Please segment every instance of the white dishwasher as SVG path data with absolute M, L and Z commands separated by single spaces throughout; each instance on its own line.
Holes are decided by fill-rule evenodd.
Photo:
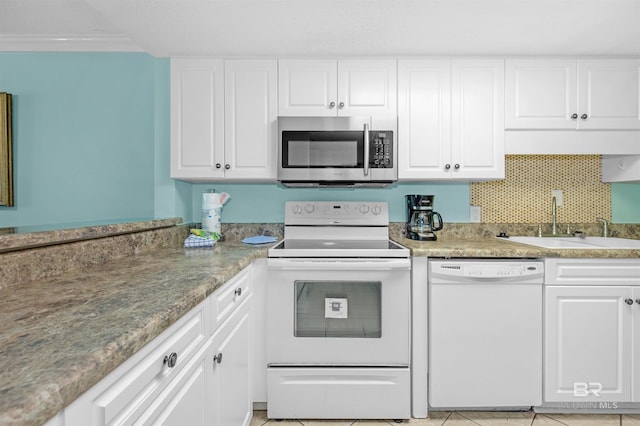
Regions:
M 542 261 L 517 259 L 431 259 L 429 263 L 429 403 L 432 408 L 525 408 L 542 404 L 542 312 L 544 265 Z

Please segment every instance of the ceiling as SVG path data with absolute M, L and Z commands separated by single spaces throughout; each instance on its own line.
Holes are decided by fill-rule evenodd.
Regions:
M 265 57 L 300 56 L 390 56 L 463 55 L 640 56 L 640 0 L 0 0 L 0 51 L 146 51 L 157 57 L 182 56 Z

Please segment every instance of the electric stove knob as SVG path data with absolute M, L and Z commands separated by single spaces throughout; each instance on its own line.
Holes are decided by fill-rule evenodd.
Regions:
M 377 205 L 374 205 L 372 209 L 372 213 L 375 215 L 379 215 L 382 211 L 381 207 Z
M 315 206 L 312 204 L 306 204 L 304 208 L 304 210 L 307 214 L 311 214 L 315 210 Z
M 293 213 L 296 214 L 296 215 L 301 213 L 302 211 L 302 210 L 301 206 L 297 205 L 294 205 L 292 208 Z
M 369 211 L 369 206 L 365 204 L 364 204 L 360 206 L 360 209 L 359 209 L 362 214 L 367 214 Z

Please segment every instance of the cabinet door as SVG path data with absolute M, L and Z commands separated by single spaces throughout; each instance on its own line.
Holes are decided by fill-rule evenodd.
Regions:
M 578 60 L 578 129 L 640 129 L 640 60 L 632 59 L 628 60 Z
M 278 115 L 283 116 L 335 116 L 337 112 L 337 64 L 336 60 L 314 59 L 306 60 L 279 60 L 278 65 Z
M 632 287 L 632 296 L 635 303 L 634 304 L 632 309 L 633 313 L 633 338 L 632 361 L 633 359 L 632 371 L 634 372 L 632 386 L 633 384 L 632 402 L 640 402 L 640 374 L 638 373 L 640 370 L 640 287 Z
M 399 179 L 416 179 L 420 180 L 446 178 L 451 173 L 443 167 L 450 162 L 451 122 L 450 108 L 451 64 L 450 60 L 399 60 L 398 65 L 398 162 L 399 166 L 398 175 Z
M 544 400 L 548 402 L 561 401 L 575 402 L 602 401 L 624 402 L 631 400 L 631 364 L 632 334 L 631 321 L 633 307 L 624 302 L 632 298 L 631 287 L 623 286 L 547 286 L 545 298 L 545 361 Z
M 505 67 L 506 75 L 505 87 L 506 93 L 505 99 L 506 105 L 505 125 L 507 129 L 575 129 L 577 124 L 576 119 L 572 119 L 572 114 L 578 114 L 577 101 L 577 66 L 575 60 L 562 60 L 515 59 L 506 61 Z
M 155 413 L 157 409 L 150 409 L 159 399 L 166 400 L 166 389 L 179 387 L 187 393 L 185 378 L 196 374 L 193 370 L 194 359 L 200 358 L 209 335 L 210 302 L 205 301 L 184 316 L 81 396 L 65 409 L 65 424 L 83 426 L 88 424 L 95 425 L 131 425 L 144 413 Z M 175 358 L 173 366 L 168 362 L 170 358 Z M 191 395 L 196 390 L 189 390 Z
M 277 114 L 277 60 L 226 60 L 225 65 L 225 154 L 224 169 L 225 179 L 247 179 L 276 180 L 276 170 L 277 132 L 276 126 Z
M 445 168 L 450 168 L 452 179 L 493 179 L 504 178 L 504 60 L 453 60 L 452 65 L 452 116 L 451 161 Z
M 338 62 L 338 114 L 348 116 L 365 116 L 380 115 L 397 116 L 397 62 L 393 59 L 389 60 L 342 60 Z
M 213 338 L 213 377 L 212 381 L 213 387 L 211 398 L 213 410 L 212 424 L 221 426 L 232 425 L 249 425 L 252 417 L 253 405 L 252 401 L 251 336 L 250 297 L 245 300 L 228 320 L 216 332 Z
M 199 425 L 209 424 L 209 402 L 207 396 L 207 387 L 210 380 L 211 368 L 206 366 L 210 362 L 210 344 L 206 344 L 195 358 L 173 381 L 152 404 L 149 408 L 134 424 L 138 425 L 161 424 L 166 426 Z
M 212 59 L 171 59 L 170 91 L 171 101 L 171 178 L 193 179 L 222 177 L 225 169 L 216 167 L 217 164 L 224 164 L 224 98 L 223 61 Z

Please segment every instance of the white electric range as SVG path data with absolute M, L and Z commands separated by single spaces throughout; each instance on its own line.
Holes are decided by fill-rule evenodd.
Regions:
M 411 343 L 411 298 L 410 281 L 411 263 L 409 250 L 389 239 L 388 204 L 383 202 L 314 202 L 286 202 L 284 239 L 269 250 L 267 293 L 267 309 L 268 417 L 278 419 L 290 418 L 323 419 L 353 418 L 404 419 L 411 417 L 410 347 Z

